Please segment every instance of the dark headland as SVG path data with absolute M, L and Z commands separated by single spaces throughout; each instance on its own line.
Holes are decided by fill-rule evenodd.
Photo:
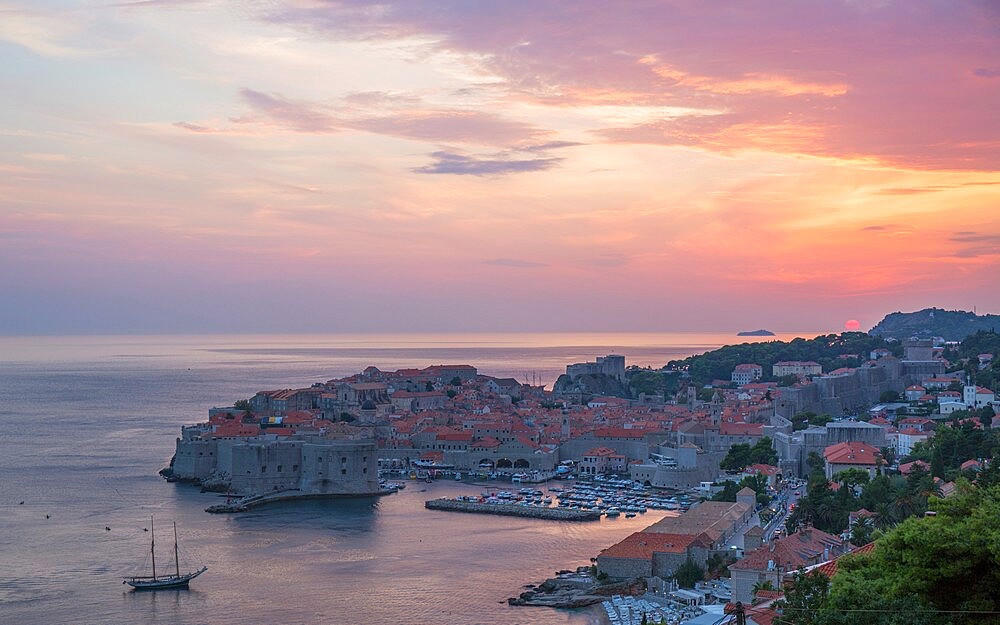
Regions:
M 748 331 L 744 331 L 737 333 L 737 336 L 775 336 L 775 333 L 765 329 L 757 329 L 759 330 Z

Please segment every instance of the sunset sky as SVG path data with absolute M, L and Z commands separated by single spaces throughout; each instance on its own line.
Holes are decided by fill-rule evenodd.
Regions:
M 150 0 L 114 2 L 0 1 L 0 334 L 119 332 L 326 332 L 507 331 L 840 330 L 849 318 L 870 329 L 885 313 L 933 306 L 1000 313 L 1000 4 L 992 0 L 531 1 L 403 0 L 396 2 Z

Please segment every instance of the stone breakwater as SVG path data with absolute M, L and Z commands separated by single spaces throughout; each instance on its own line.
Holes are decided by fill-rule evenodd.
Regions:
M 248 496 L 223 504 L 212 505 L 205 509 L 206 512 L 218 514 L 244 512 L 263 505 L 278 502 L 311 499 L 337 499 L 359 497 L 378 497 L 395 493 L 398 489 L 382 489 L 374 493 L 351 495 L 345 495 L 318 493 L 312 493 L 297 491 L 282 491 L 260 495 Z
M 493 504 L 474 502 L 460 501 L 444 498 L 431 500 L 424 503 L 427 509 L 459 512 L 489 514 L 527 518 L 567 521 L 591 521 L 600 520 L 601 512 L 508 504 Z

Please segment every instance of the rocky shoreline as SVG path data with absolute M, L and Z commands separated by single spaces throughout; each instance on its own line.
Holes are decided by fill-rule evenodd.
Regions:
M 529 506 L 509 504 L 491 504 L 475 502 L 460 501 L 444 498 L 440 499 L 428 500 L 425 504 L 426 509 L 471 513 L 489 514 L 527 518 L 568 521 L 592 521 L 599 520 L 601 516 L 600 512 L 536 506 Z
M 534 606 L 569 609 L 585 607 L 602 602 L 613 595 L 641 594 L 646 590 L 640 581 L 621 582 L 605 584 L 593 578 L 590 567 L 581 567 L 574 571 L 559 571 L 556 577 L 547 579 L 537 586 L 529 585 L 530 590 L 508 599 L 508 604 L 514 606 Z

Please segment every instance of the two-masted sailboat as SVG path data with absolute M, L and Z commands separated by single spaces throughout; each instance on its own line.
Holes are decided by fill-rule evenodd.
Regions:
M 152 563 L 152 576 L 140 576 L 126 577 L 123 582 L 136 590 L 148 590 L 182 588 L 187 588 L 190 581 L 207 570 L 207 565 L 198 570 L 183 574 L 179 570 L 179 561 L 176 522 L 173 523 L 174 535 L 175 574 L 157 576 L 155 553 L 155 537 L 152 517 L 151 519 L 150 531 L 151 539 L 151 546 L 150 551 Z

